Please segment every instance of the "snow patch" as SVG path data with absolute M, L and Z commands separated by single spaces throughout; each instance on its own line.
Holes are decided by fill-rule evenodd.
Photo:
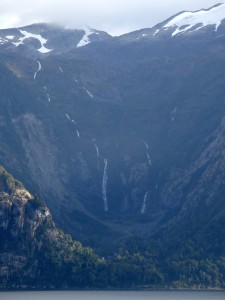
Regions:
M 20 33 L 24 36 L 19 38 L 19 42 L 14 42 L 13 44 L 17 47 L 22 44 L 23 44 L 24 40 L 30 38 L 34 38 L 39 40 L 41 44 L 41 47 L 38 49 L 37 49 L 39 52 L 45 54 L 43 53 L 47 53 L 53 50 L 51 49 L 49 49 L 44 46 L 47 42 L 47 40 L 42 37 L 43 36 L 37 34 L 33 34 L 23 30 L 20 30 Z
M 7 35 L 6 38 L 9 40 L 13 40 L 15 36 L 11 35 Z
M 153 35 L 153 37 L 161 30 L 157 29 Z
M 164 28 L 175 27 L 176 27 L 176 30 L 172 33 L 172 37 L 178 34 L 181 34 L 188 31 L 192 28 L 194 27 L 194 31 L 196 31 L 200 29 L 209 25 L 213 25 L 215 26 L 215 30 L 216 32 L 218 28 L 221 24 L 221 23 L 225 18 L 225 4 L 220 4 L 222 5 L 212 7 L 210 10 L 202 10 L 195 12 L 186 12 L 182 13 L 171 20 L 165 25 L 164 24 Z
M 78 44 L 77 43 L 77 48 L 80 47 L 86 46 L 88 44 L 92 42 L 89 40 L 89 36 L 94 33 L 94 31 L 87 27 L 88 28 L 83 29 L 85 32 L 84 36 L 82 38 Z
M 7 42 L 6 40 L 0 37 L 0 44 L 3 44 Z

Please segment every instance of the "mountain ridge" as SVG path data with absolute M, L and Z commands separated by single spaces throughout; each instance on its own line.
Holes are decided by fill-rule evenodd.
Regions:
M 62 26 L 55 23 L 37 23 L 16 28 L 2 29 L 0 31 L 0 51 L 4 53 L 5 46 L 8 52 L 9 48 L 13 52 L 19 50 L 19 53 L 23 55 L 31 55 L 31 57 L 36 57 L 54 54 L 59 54 L 92 44 L 98 42 L 103 43 L 108 40 L 115 40 L 118 42 L 127 42 L 151 39 L 166 38 L 183 35 L 184 33 L 191 34 L 203 30 L 209 26 L 216 26 L 216 29 L 221 26 L 222 21 L 225 19 L 225 14 L 223 11 L 224 3 L 219 3 L 207 9 L 202 9 L 195 11 L 183 11 L 150 28 L 136 30 L 119 36 L 113 37 L 104 31 L 93 29 L 89 27 L 73 29 Z M 213 18 L 213 11 L 217 12 L 217 16 L 217 20 L 213 20 L 216 16 Z M 192 15 L 193 16 L 192 20 L 193 24 L 190 24 Z M 181 22 L 179 26 L 175 23 L 177 22 Z M 172 32 L 172 31 L 176 26 L 176 30 Z M 212 20 L 210 22 L 210 13 Z M 20 49 L 22 45 L 24 49 Z M 178 28 L 184 28 L 181 30 Z M 195 16 L 197 16 L 195 21 Z

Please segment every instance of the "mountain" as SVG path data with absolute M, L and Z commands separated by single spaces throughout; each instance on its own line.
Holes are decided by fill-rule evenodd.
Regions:
M 220 4 L 209 9 L 178 14 L 152 28 L 140 30 L 117 37 L 112 37 L 105 33 L 94 29 L 84 30 L 66 29 L 52 24 L 36 24 L 20 28 L 1 30 L 0 61 L 0 128 L 0 163 L 28 187 L 30 191 L 46 201 L 58 226 L 86 245 L 94 247 L 99 255 L 113 255 L 119 247 L 138 237 L 150 244 L 159 242 L 173 249 L 172 245 L 187 245 L 192 237 L 204 245 L 207 234 L 218 244 L 223 234 L 221 227 L 225 217 L 223 196 L 224 186 L 224 153 L 225 79 L 224 64 L 225 4 Z M 220 248 L 220 257 L 224 255 L 224 246 L 211 247 L 208 253 L 214 254 Z
M 99 265 L 103 266 L 105 264 L 103 260 L 97 257 L 90 248 L 85 248 L 78 242 L 73 241 L 70 236 L 66 235 L 57 229 L 53 221 L 50 213 L 44 202 L 29 193 L 20 182 L 16 181 L 4 168 L 0 167 L 0 236 L 1 240 L 0 253 L 0 276 L 1 280 L 0 289 L 19 289 L 28 289 L 67 287 L 71 286 L 76 287 L 98 286 L 99 283 L 92 278 L 97 271 Z
M 88 289 L 92 288 L 110 289 L 114 288 L 133 289 L 166 288 L 170 287 L 201 288 L 224 288 L 225 265 L 222 257 L 212 258 L 196 257 L 196 245 L 194 241 L 183 247 L 182 251 L 190 251 L 188 258 L 176 251 L 169 250 L 165 259 L 157 244 L 149 246 L 144 240 L 130 240 L 126 247 L 107 259 L 98 257 L 92 249 L 83 247 L 81 243 L 73 240 L 70 236 L 65 234 L 56 227 L 49 210 L 44 202 L 29 193 L 22 184 L 13 178 L 4 168 L 0 167 L 0 236 L 1 240 L 0 251 L 0 290 L 12 290 L 65 289 Z M 191 265 L 191 269 L 185 265 Z
M 0 53 L 17 53 L 24 56 L 28 57 L 33 58 L 45 55 L 53 55 L 65 53 L 71 50 L 79 48 L 95 42 L 103 41 L 112 37 L 110 35 L 104 32 L 96 30 L 86 27 L 87 28 L 75 29 L 63 28 L 57 25 L 44 24 L 35 24 L 19 28 L 5 29 L 1 30 L 0 37 Z
M 218 4 L 208 9 L 202 9 L 194 12 L 186 11 L 179 13 L 171 17 L 167 20 L 149 29 L 143 29 L 135 32 L 129 33 L 119 37 L 120 40 L 128 42 L 138 40 L 144 40 L 166 38 L 175 38 L 191 35 L 192 37 L 197 34 L 201 34 L 201 35 L 205 32 L 213 29 L 214 31 L 221 30 L 220 26 L 223 26 L 225 13 L 225 8 L 224 4 Z
M 156 265 L 156 260 L 150 251 L 146 257 L 133 251 L 124 253 L 117 254 L 107 259 L 98 257 L 92 249 L 83 247 L 81 243 L 73 240 L 70 236 L 65 234 L 56 227 L 49 210 L 44 202 L 38 198 L 30 194 L 19 181 L 15 180 L 3 167 L 0 167 L 0 236 L 1 240 L 0 251 L 0 290 L 11 290 L 66 289 L 82 289 L 99 288 L 103 289 L 116 288 L 142 288 L 153 285 L 166 285 L 167 281 L 164 280 L 163 275 Z

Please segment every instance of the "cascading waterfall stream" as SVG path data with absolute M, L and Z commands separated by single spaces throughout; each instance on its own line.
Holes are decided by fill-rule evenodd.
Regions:
M 97 145 L 95 144 L 96 154 L 98 158 L 99 156 L 99 149 Z
M 147 156 L 148 161 L 150 167 L 151 165 L 152 167 L 152 163 L 149 152 L 149 146 L 145 141 L 144 143 L 147 150 L 147 154 L 146 152 Z
M 104 170 L 102 184 L 102 193 L 103 197 L 104 209 L 107 213 L 108 210 L 108 206 L 107 191 L 107 186 L 108 176 L 107 172 L 108 160 L 106 159 L 104 159 Z
M 146 205 L 147 199 L 149 192 L 149 191 L 145 193 L 143 202 L 141 210 L 141 214 L 144 214 L 146 210 Z
M 38 63 L 38 69 L 34 74 L 34 79 L 36 79 L 37 74 L 40 70 L 41 72 L 41 69 L 42 67 L 40 62 L 39 61 L 35 61 Z
M 76 129 L 77 138 L 80 138 L 80 132 Z
M 50 95 L 49 94 L 46 86 L 44 86 L 44 92 L 48 100 L 48 102 L 51 102 Z

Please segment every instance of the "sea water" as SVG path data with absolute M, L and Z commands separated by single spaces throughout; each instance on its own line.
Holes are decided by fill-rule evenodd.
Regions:
M 0 299 L 9 300 L 73 300 L 123 300 L 181 300 L 225 300 L 225 292 L 217 292 L 211 291 L 207 292 L 199 291 L 198 292 L 192 291 L 132 291 L 83 291 L 79 292 L 75 291 L 63 291 L 61 292 L 55 291 L 51 292 L 0 292 Z

